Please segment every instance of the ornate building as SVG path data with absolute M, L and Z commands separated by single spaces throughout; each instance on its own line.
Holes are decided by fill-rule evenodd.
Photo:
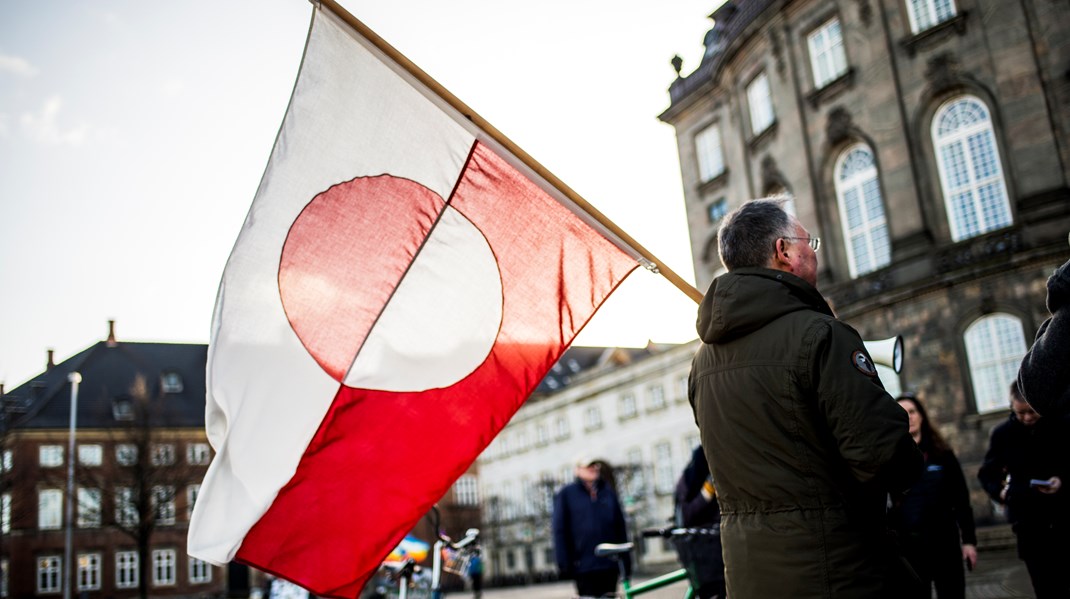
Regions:
M 1008 387 L 1036 328 L 1045 317 L 1045 280 L 1070 254 L 1070 134 L 1070 4 L 1049 0 L 730 0 L 714 12 L 701 63 L 691 74 L 680 74 L 670 87 L 670 107 L 659 117 L 676 128 L 692 249 L 699 288 L 704 290 L 718 273 L 717 226 L 726 213 L 748 199 L 778 193 L 790 193 L 794 212 L 813 234 L 821 237 L 819 287 L 838 313 L 869 340 L 901 333 L 906 343 L 906 362 L 896 385 L 919 392 L 934 419 L 956 449 L 972 482 L 991 428 L 1006 416 Z M 999 518 L 975 483 L 973 504 L 982 524 Z

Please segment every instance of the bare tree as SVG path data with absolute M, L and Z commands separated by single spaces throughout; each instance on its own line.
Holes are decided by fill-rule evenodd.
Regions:
M 116 425 L 108 431 L 109 443 L 114 449 L 116 464 L 114 468 L 94 467 L 77 461 L 76 480 L 81 488 L 78 495 L 78 513 L 79 525 L 110 527 L 129 537 L 134 543 L 138 557 L 138 595 L 143 599 L 148 598 L 152 537 L 159 527 L 174 525 L 178 520 L 178 504 L 179 490 L 200 482 L 204 473 L 202 459 L 193 464 L 179 455 L 177 437 L 166 435 L 165 430 L 169 423 L 169 410 L 163 395 L 152 398 L 145 377 L 138 374 L 127 395 L 121 395 L 113 400 L 112 409 Z M 106 489 L 113 491 L 110 502 L 105 500 Z

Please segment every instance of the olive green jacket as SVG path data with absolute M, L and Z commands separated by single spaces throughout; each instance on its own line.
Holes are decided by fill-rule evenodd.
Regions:
M 890 596 L 888 584 L 905 576 L 885 534 L 886 494 L 906 489 L 922 469 L 922 457 L 909 434 L 906 412 L 884 390 L 858 332 L 834 317 L 830 308 L 814 287 L 790 273 L 761 268 L 741 268 L 715 279 L 699 310 L 698 331 L 703 343 L 694 359 L 689 384 L 689 394 L 722 509 L 722 537 L 728 596 L 733 599 L 804 598 L 816 597 L 869 599 Z

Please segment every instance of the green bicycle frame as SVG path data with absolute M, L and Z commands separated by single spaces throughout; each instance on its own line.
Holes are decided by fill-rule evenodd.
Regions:
M 661 588 L 665 587 L 680 581 L 689 581 L 687 570 L 682 568 L 632 586 L 629 578 L 623 578 L 622 583 L 623 595 L 624 599 L 632 599 L 638 595 Z M 694 591 L 689 584 L 684 595 L 684 599 L 693 599 L 694 595 Z

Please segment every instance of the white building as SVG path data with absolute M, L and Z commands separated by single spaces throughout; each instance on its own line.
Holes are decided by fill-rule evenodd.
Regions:
M 652 346 L 642 349 L 598 348 L 573 348 L 567 351 L 538 389 L 477 461 L 484 509 L 484 545 L 488 561 L 488 577 L 536 580 L 552 577 L 555 572 L 550 526 L 553 493 L 572 478 L 576 457 L 586 453 L 607 462 L 625 509 L 633 538 L 643 528 L 667 525 L 672 515 L 672 494 L 676 481 L 700 438 L 687 397 L 687 380 L 692 357 L 698 346 L 698 341 L 682 345 Z M 647 542 L 638 557 L 644 565 L 675 565 L 675 554 L 665 542 Z

